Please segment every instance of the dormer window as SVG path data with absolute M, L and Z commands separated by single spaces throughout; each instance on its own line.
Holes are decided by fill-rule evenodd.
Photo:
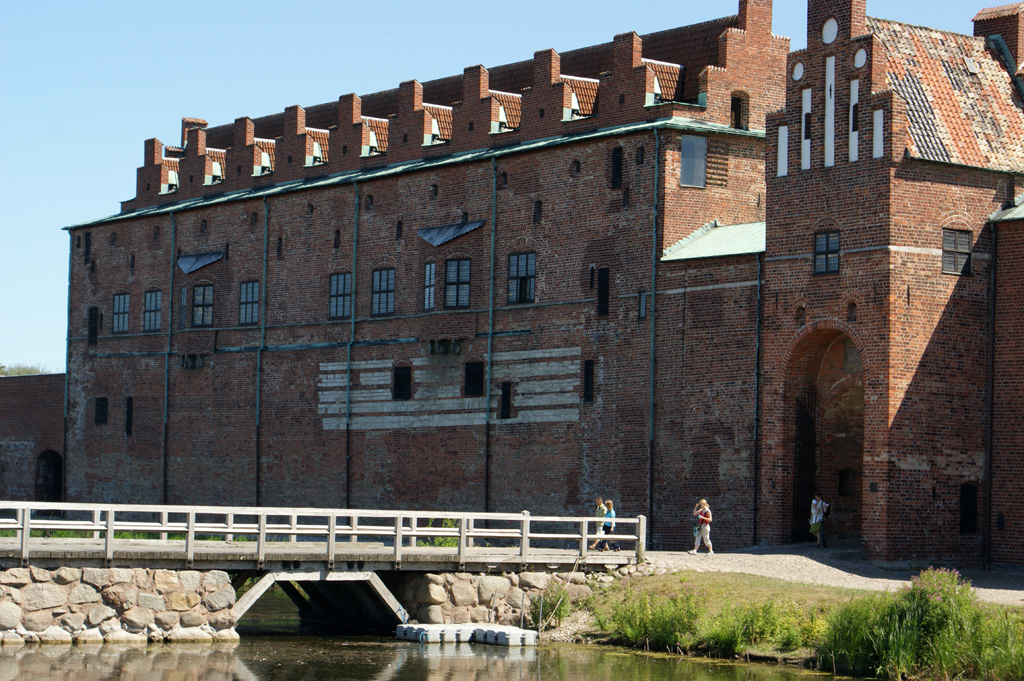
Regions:
M 269 154 L 264 151 L 262 151 L 259 171 L 258 175 L 264 175 L 272 173 L 273 171 Z
M 572 119 L 584 118 L 582 115 L 578 98 L 575 92 L 571 92 L 571 115 Z
M 167 182 L 165 193 L 171 193 L 177 191 L 179 183 L 178 172 L 173 170 L 169 170 L 168 173 L 168 184 Z
M 660 84 L 659 80 L 655 75 L 653 83 L 653 87 L 654 103 L 659 104 L 663 102 L 662 90 Z
M 444 144 L 447 140 L 443 139 L 441 135 L 440 130 L 438 123 L 436 119 L 431 119 L 431 127 L 430 144 Z
M 509 125 L 506 112 L 504 106 L 499 105 L 498 116 L 499 132 L 503 132 L 517 130 Z
M 369 132 L 369 148 L 367 154 L 371 156 L 381 153 L 379 151 L 377 137 L 375 132 L 371 129 Z
M 312 156 L 311 165 L 319 165 L 324 163 L 323 158 L 322 150 L 320 144 L 317 142 L 313 142 L 313 151 Z
M 224 181 L 224 174 L 221 163 L 214 161 L 212 163 L 211 180 L 211 184 L 215 184 L 220 183 Z

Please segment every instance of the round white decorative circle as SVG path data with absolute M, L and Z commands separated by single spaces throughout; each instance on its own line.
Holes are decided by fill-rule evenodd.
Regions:
M 803 77 L 804 73 L 804 66 L 800 61 L 794 65 L 793 69 L 792 76 L 794 80 L 799 81 Z
M 838 32 L 838 25 L 836 19 L 830 18 L 824 23 L 822 31 L 822 39 L 825 44 L 831 44 L 836 39 Z
M 864 66 L 866 62 L 866 51 L 863 49 L 859 49 L 855 55 L 854 64 L 856 68 L 860 68 Z

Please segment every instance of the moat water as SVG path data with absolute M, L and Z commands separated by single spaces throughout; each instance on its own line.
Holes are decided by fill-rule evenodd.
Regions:
M 38 646 L 19 648 L 0 648 L 0 681 L 401 681 L 666 681 L 673 678 L 700 681 L 806 681 L 819 674 L 767 665 L 745 665 L 641 653 L 626 649 L 592 645 L 543 645 L 537 648 L 512 649 L 476 644 L 435 645 L 431 646 L 372 637 L 311 636 L 302 633 L 296 612 L 280 592 L 264 595 L 238 626 L 243 639 L 238 645 L 167 645 L 131 648 L 108 646 Z

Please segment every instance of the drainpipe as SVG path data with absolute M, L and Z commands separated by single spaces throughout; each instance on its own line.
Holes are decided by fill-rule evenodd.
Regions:
M 660 181 L 660 140 L 659 131 L 656 127 L 654 131 L 655 144 L 654 197 L 652 204 L 652 263 L 649 314 L 649 330 L 650 342 L 649 357 L 649 449 L 648 530 L 647 543 L 652 546 L 656 517 L 654 508 L 655 472 L 655 394 L 656 347 L 655 343 L 656 325 L 656 304 L 658 249 L 658 225 L 659 213 L 658 208 Z
M 485 466 L 484 477 L 484 512 L 490 512 L 489 500 L 490 484 L 490 425 L 489 420 L 490 410 L 493 351 L 495 266 L 495 249 L 497 213 L 496 202 L 497 179 L 498 175 L 496 160 L 493 156 L 491 160 L 492 170 L 492 200 L 490 246 L 489 316 L 488 325 L 487 360 L 485 382 L 485 445 L 484 462 Z
M 355 326 L 356 312 L 355 299 L 357 254 L 359 219 L 360 195 L 358 183 L 353 181 L 354 197 L 354 223 L 351 272 L 350 279 L 350 338 L 346 348 L 346 394 L 345 439 L 345 508 L 351 507 L 351 476 L 350 472 L 351 462 L 350 448 L 351 418 L 351 383 L 352 350 L 355 339 Z
M 174 323 L 175 291 L 174 281 L 175 277 L 176 242 L 176 221 L 174 212 L 170 212 L 172 228 L 171 255 L 169 283 L 170 289 L 168 299 L 168 329 L 165 356 L 164 378 L 162 451 L 163 459 L 163 488 L 162 492 L 163 504 L 169 504 L 169 365 L 169 360 L 172 350 L 172 335 Z
M 994 379 L 995 373 L 994 360 L 995 348 L 996 288 L 997 245 L 998 228 L 995 223 L 989 223 L 992 233 L 991 262 L 989 288 L 989 313 L 988 384 L 986 438 L 986 464 L 985 468 L 986 486 L 986 503 L 985 526 L 983 534 L 983 560 L 986 571 L 990 567 L 991 557 L 992 491 L 994 413 Z
M 261 381 L 262 356 L 266 343 L 266 303 L 267 293 L 266 289 L 268 256 L 269 222 L 269 206 L 268 199 L 265 195 L 263 199 L 264 209 L 264 245 L 262 283 L 261 310 L 260 314 L 261 324 L 260 344 L 257 351 L 256 402 L 255 461 L 256 465 L 255 476 L 255 505 L 260 507 L 261 501 Z
M 70 343 L 71 331 L 70 327 L 71 311 L 71 292 L 72 288 L 71 269 L 73 264 L 74 236 L 69 230 L 68 287 L 66 309 L 67 313 L 65 367 L 65 372 L 63 410 L 62 455 L 62 478 L 61 501 L 65 501 L 67 497 L 67 472 L 68 468 L 67 435 L 68 405 L 69 384 L 68 380 L 70 360 Z
M 757 307 L 755 353 L 755 392 L 754 415 L 754 469 L 753 492 L 753 531 L 752 544 L 757 546 L 758 538 L 758 520 L 760 457 L 760 410 L 761 346 L 763 302 L 762 287 L 762 280 L 763 254 L 758 254 L 757 259 Z

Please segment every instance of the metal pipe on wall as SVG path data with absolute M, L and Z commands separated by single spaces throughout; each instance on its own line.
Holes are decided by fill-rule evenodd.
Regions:
M 270 212 L 268 199 L 265 195 L 263 199 L 264 209 L 264 244 L 261 301 L 261 329 L 260 344 L 257 350 L 256 403 L 255 462 L 255 503 L 258 507 L 261 503 L 261 382 L 262 356 L 266 342 L 266 291 L 269 233 L 269 216 Z
M 172 351 L 172 339 L 174 320 L 175 285 L 176 231 L 176 220 L 174 212 L 170 212 L 172 230 L 171 231 L 170 267 L 168 305 L 168 325 L 167 342 L 165 354 L 163 409 L 163 426 L 162 449 L 163 464 L 162 487 L 163 504 L 169 504 L 169 361 Z
M 357 182 L 353 182 L 354 198 L 352 264 L 350 278 L 350 337 L 346 347 L 346 401 L 345 434 L 345 507 L 351 507 L 351 456 L 350 452 L 351 442 L 350 436 L 351 428 L 351 384 L 352 348 L 355 341 L 355 322 L 356 316 L 355 301 L 356 273 L 358 238 L 360 197 L 360 190 Z
M 992 479 L 994 444 L 994 396 L 995 358 L 996 280 L 997 256 L 997 238 L 998 228 L 996 224 L 989 222 L 992 233 L 991 260 L 990 271 L 988 361 L 987 371 L 988 378 L 986 438 L 986 462 L 985 466 L 986 488 L 986 504 L 985 525 L 983 533 L 983 560 L 985 569 L 989 569 L 991 560 L 992 493 Z
M 492 170 L 492 183 L 491 196 L 492 200 L 490 246 L 489 301 L 487 356 L 486 374 L 484 383 L 485 411 L 485 449 L 484 472 L 484 511 L 489 512 L 490 482 L 490 415 L 492 359 L 494 328 L 494 296 L 495 274 L 495 251 L 497 208 L 496 209 L 498 171 L 497 170 L 496 160 L 493 156 L 491 160 Z
M 648 525 L 648 544 L 653 546 L 653 537 L 656 515 L 654 510 L 655 468 L 655 417 L 656 413 L 655 396 L 656 346 L 655 342 L 656 326 L 656 305 L 658 246 L 658 224 L 659 214 L 658 207 L 660 184 L 660 168 L 661 164 L 659 131 L 655 129 L 654 197 L 652 203 L 652 261 L 650 303 L 648 313 L 650 318 L 649 325 L 650 344 L 649 379 L 649 448 Z
M 754 469 L 753 492 L 753 519 L 752 544 L 756 545 L 758 541 L 759 480 L 760 468 L 760 412 L 761 406 L 760 397 L 761 356 L 762 312 L 763 301 L 762 286 L 762 274 L 763 254 L 758 254 L 757 259 L 757 286 L 755 356 L 755 367 L 754 426 Z

